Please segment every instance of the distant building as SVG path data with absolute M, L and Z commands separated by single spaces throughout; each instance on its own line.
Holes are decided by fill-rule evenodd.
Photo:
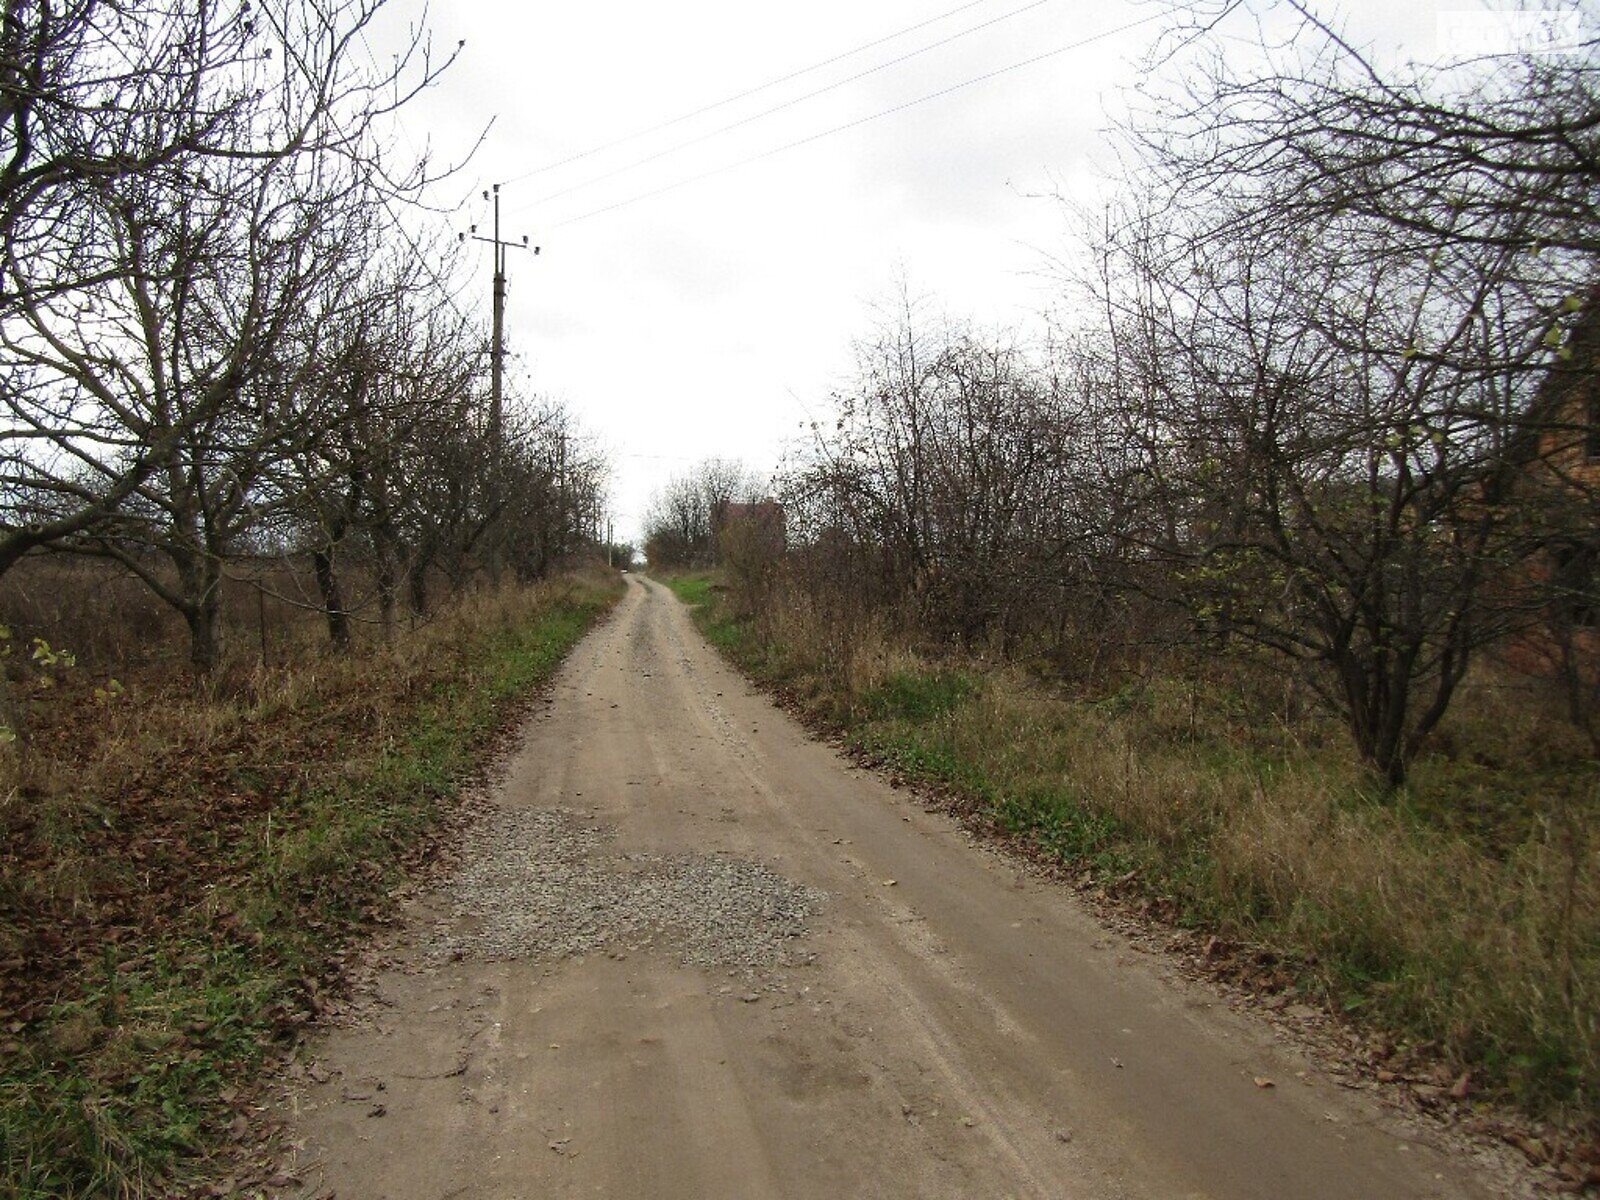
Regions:
M 1594 292 L 1563 348 L 1563 358 L 1550 370 L 1533 403 L 1522 449 L 1514 454 L 1520 479 L 1510 493 L 1544 510 L 1553 529 L 1536 555 L 1525 564 L 1526 578 L 1538 586 L 1545 596 L 1538 623 L 1512 646 L 1511 661 L 1522 670 L 1543 674 L 1561 667 L 1594 677 L 1600 667 L 1600 530 L 1594 523 L 1600 500 L 1600 291 Z

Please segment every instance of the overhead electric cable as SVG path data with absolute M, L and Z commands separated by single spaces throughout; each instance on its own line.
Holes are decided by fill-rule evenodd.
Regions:
M 664 186 L 594 210 L 561 220 L 546 228 L 554 229 L 587 220 L 682 188 L 895 114 L 977 84 L 1129 31 L 1161 18 L 1166 13 L 1156 12 L 1139 19 L 968 79 L 891 107 Z
M 1033 0 L 1025 5 L 837 81 L 689 139 L 677 143 L 647 156 L 539 198 L 515 211 L 523 211 L 535 205 L 545 203 L 605 181 L 779 112 L 910 60 L 989 27 L 1042 6 L 1051 0 Z
M 499 182 L 506 184 L 522 181 L 677 125 L 809 74 L 878 46 L 940 22 L 967 10 L 992 1 L 990 0 L 969 0 L 955 8 L 837 54 L 825 59 L 676 117 L 598 145 Z

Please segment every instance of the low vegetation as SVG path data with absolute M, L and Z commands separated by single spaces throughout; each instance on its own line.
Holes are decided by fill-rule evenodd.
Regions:
M 1381 788 L 1348 741 L 1337 716 L 1305 703 L 1294 684 L 1260 658 L 1167 655 L 1092 688 L 970 656 L 936 655 L 869 626 L 840 627 L 791 590 L 756 619 L 734 620 L 727 595 L 703 575 L 673 581 L 714 642 L 814 717 L 844 731 L 853 748 L 902 775 L 947 792 L 973 816 L 1025 839 L 1040 855 L 1132 896 L 1167 920 L 1266 949 L 1248 960 L 1258 984 L 1342 1009 L 1370 1027 L 1400 1034 L 1401 1049 L 1442 1057 L 1468 1101 L 1494 1094 L 1541 1114 L 1592 1122 L 1600 1073 L 1600 876 L 1594 867 L 1600 843 L 1599 767 L 1539 683 L 1482 665 L 1398 793 Z
M 303 1026 L 325 1007 L 349 934 L 383 914 L 385 889 L 429 844 L 495 733 L 618 593 L 614 576 L 599 573 L 465 592 L 441 616 L 337 655 L 282 652 L 288 667 L 235 660 L 202 683 L 159 664 L 130 671 L 114 683 L 99 667 L 54 649 L 34 660 L 17 684 L 27 735 L 0 752 L 0 1196 L 108 1196 L 170 1194 L 240 1125 L 255 1071 L 291 1050 Z M 316 614 L 305 614 L 298 634 L 308 647 L 317 641 Z

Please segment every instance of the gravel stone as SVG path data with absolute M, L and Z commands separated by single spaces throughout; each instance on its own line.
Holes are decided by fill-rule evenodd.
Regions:
M 686 965 L 753 969 L 795 965 L 809 958 L 795 943 L 826 895 L 788 880 L 760 864 L 723 856 L 618 854 L 606 834 L 578 814 L 564 809 L 516 808 L 492 812 L 466 833 L 458 870 L 443 883 L 443 894 L 450 916 L 437 927 L 432 950 L 440 958 L 552 960 L 601 952 L 616 954 L 653 948 L 677 954 Z

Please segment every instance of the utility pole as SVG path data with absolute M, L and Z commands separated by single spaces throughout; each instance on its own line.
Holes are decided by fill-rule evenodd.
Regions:
M 520 245 L 502 241 L 500 229 L 500 183 L 492 184 L 493 215 L 493 235 L 490 239 L 479 235 L 475 224 L 470 227 L 470 234 L 460 234 L 458 239 L 464 243 L 469 238 L 490 244 L 493 248 L 492 333 L 491 356 L 491 399 L 489 421 L 491 453 L 498 463 L 503 418 L 504 314 L 506 290 L 505 251 L 512 248 L 531 249 L 536 257 L 540 252 L 540 246 L 529 246 L 528 236 L 523 234 Z M 486 202 L 491 199 L 491 191 L 483 191 L 483 197 Z
M 569 524 L 567 506 L 566 462 L 567 450 L 567 431 L 563 428 L 557 433 L 557 488 L 561 554 L 565 554 L 568 548 Z

